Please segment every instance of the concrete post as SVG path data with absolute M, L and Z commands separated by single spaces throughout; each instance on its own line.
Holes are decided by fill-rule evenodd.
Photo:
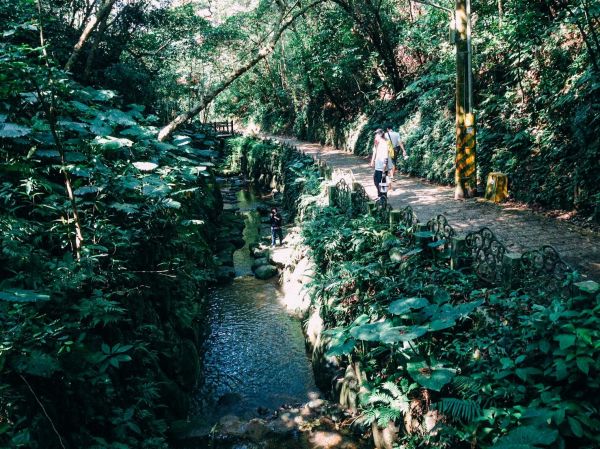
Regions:
M 456 270 L 462 268 L 471 263 L 471 256 L 467 247 L 466 242 L 466 235 L 458 235 L 451 238 L 451 269 Z
M 369 201 L 368 206 L 369 213 L 372 217 L 374 215 L 376 210 L 376 206 L 375 202 L 371 201 Z
M 401 216 L 401 212 L 396 210 L 392 210 L 390 213 L 389 218 L 389 228 L 390 230 L 394 230 L 400 222 Z
M 328 206 L 331 207 L 335 206 L 336 186 L 334 185 L 327 185 L 327 190 Z
M 521 260 L 522 254 L 518 253 L 506 253 L 503 258 L 502 265 L 504 266 L 503 283 L 504 287 L 508 289 L 513 289 L 517 286 L 520 276 L 520 272 Z

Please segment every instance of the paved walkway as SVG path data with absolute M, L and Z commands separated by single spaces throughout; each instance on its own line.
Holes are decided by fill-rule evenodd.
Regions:
M 388 193 L 389 204 L 396 209 L 410 205 L 422 223 L 439 214 L 444 214 L 458 234 L 488 226 L 509 251 L 520 252 L 539 248 L 544 245 L 552 245 L 569 265 L 589 278 L 600 281 L 600 235 L 567 222 L 544 216 L 525 207 L 512 204 L 499 205 L 476 199 L 460 201 L 454 200 L 454 188 L 426 183 L 415 178 L 403 175 L 397 176 L 394 185 L 395 190 Z M 376 190 L 373 184 L 373 172 L 369 165 L 369 159 L 318 144 L 299 141 L 293 138 L 270 136 L 274 139 L 294 145 L 300 150 L 324 161 L 332 168 L 352 170 L 356 180 L 362 184 L 371 198 L 376 198 Z

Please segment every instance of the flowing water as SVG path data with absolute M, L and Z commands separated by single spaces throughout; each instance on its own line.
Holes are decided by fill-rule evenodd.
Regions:
M 245 247 L 235 252 L 234 257 L 236 277 L 231 284 L 215 288 L 210 294 L 207 320 L 210 331 L 204 348 L 203 377 L 205 382 L 196 393 L 196 419 L 210 426 L 226 415 L 235 415 L 243 419 L 248 419 L 277 408 L 284 404 L 302 403 L 311 399 L 317 390 L 315 385 L 311 366 L 305 351 L 305 343 L 300 321 L 288 315 L 280 302 L 282 297 L 276 281 L 261 281 L 253 276 L 250 268 L 253 261 L 246 242 Z M 245 241 L 256 241 L 259 236 L 260 218 L 256 211 L 257 199 L 252 192 L 243 190 L 238 192 L 237 205 L 246 217 Z M 262 234 L 268 234 L 269 229 L 262 225 Z

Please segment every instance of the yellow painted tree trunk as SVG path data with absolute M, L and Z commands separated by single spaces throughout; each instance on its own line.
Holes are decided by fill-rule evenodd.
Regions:
M 469 53 L 470 49 L 469 17 L 467 5 L 468 0 L 456 0 L 455 20 L 456 24 L 456 62 L 457 66 L 456 87 L 456 144 L 455 177 L 455 199 L 462 199 L 475 196 L 477 191 L 476 152 L 476 142 L 475 119 L 472 109 L 472 95 L 470 57 Z

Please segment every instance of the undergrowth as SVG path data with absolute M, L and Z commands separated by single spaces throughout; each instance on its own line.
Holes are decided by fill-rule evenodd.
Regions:
M 317 309 L 324 324 L 325 355 L 343 366 L 359 366 L 366 378 L 358 389 L 360 422 L 366 433 L 373 422 L 384 428 L 390 421 L 400 429 L 400 447 L 525 449 L 558 448 L 596 448 L 600 443 L 598 432 L 600 350 L 598 346 L 600 314 L 597 298 L 578 296 L 567 289 L 552 293 L 545 291 L 540 281 L 536 288 L 509 290 L 487 286 L 467 270 L 452 270 L 444 259 L 432 258 L 427 249 L 416 247 L 410 231 L 401 225 L 390 230 L 389 224 L 367 215 L 351 219 L 336 208 L 319 206 L 313 200 L 311 213 L 302 215 L 302 236 L 317 269 L 311 284 L 313 307 Z M 270 161 L 288 168 L 290 158 L 302 157 L 271 146 Z M 296 175 L 299 179 L 316 174 L 315 166 L 308 165 Z M 317 189 L 302 193 L 314 197 Z

